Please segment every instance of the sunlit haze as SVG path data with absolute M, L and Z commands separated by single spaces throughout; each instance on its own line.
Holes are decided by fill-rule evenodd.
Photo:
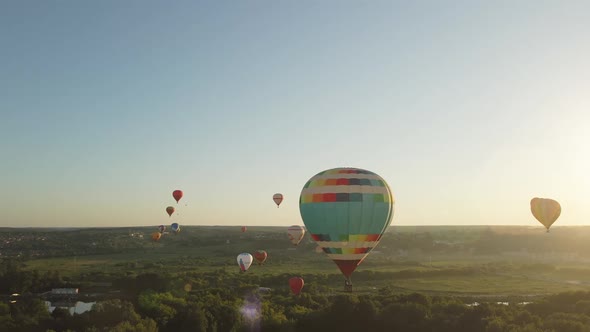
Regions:
M 307 180 L 320 171 L 336 167 L 357 167 L 376 172 L 388 182 L 396 199 L 393 225 L 528 225 L 542 227 L 531 215 L 529 203 L 532 197 L 549 197 L 560 201 L 563 212 L 555 225 L 582 225 L 590 223 L 590 149 L 590 19 L 590 1 L 402 1 L 133 1 L 3 1 L 0 5 L 0 226 L 20 227 L 152 225 L 176 221 L 184 225 L 303 225 L 298 207 L 299 193 Z M 278 209 L 271 196 L 279 191 L 286 198 Z M 178 205 L 171 194 L 174 189 L 182 189 L 185 195 Z M 169 218 L 164 209 L 171 204 L 180 212 Z

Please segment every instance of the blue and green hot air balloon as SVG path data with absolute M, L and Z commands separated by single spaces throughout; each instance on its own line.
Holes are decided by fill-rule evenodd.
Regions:
M 351 274 L 366 257 L 371 250 L 377 245 L 386 229 L 390 225 L 394 211 L 394 198 L 388 185 L 383 178 L 372 172 L 366 170 L 354 168 L 336 168 L 321 172 L 311 178 L 305 185 L 301 192 L 299 207 L 302 218 L 307 229 L 311 236 L 323 250 L 336 264 L 346 278 L 345 287 L 346 291 L 352 291 Z

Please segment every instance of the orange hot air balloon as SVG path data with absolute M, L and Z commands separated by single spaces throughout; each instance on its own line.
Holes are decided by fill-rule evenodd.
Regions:
M 535 197 L 530 201 L 531 211 L 533 215 L 539 222 L 545 226 L 548 232 L 553 223 L 557 220 L 561 212 L 561 208 L 560 204 L 556 201 L 551 199 L 543 198 L 539 198 Z
M 294 295 L 299 295 L 304 285 L 304 281 L 303 278 L 299 277 L 293 277 L 289 279 L 289 285 Z
M 283 195 L 279 193 L 277 193 L 273 195 L 273 201 L 276 203 L 277 207 L 277 209 L 283 200 Z
M 175 212 L 175 208 L 171 206 L 168 206 L 166 209 L 166 211 L 169 215 L 170 216 Z
M 176 201 L 178 204 L 179 200 L 183 197 L 183 192 L 180 190 L 175 190 L 172 195 L 173 197 Z
M 241 232 L 246 232 L 247 228 L 246 226 L 242 226 L 241 228 Z
M 262 265 L 267 258 L 268 255 L 266 251 L 262 250 L 259 250 L 254 253 L 254 257 L 260 266 L 261 265 Z
M 154 232 L 153 234 L 152 232 L 151 239 L 156 242 L 161 238 L 161 233 L 157 232 Z

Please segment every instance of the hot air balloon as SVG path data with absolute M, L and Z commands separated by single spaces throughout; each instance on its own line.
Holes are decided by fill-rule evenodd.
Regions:
M 243 272 L 247 271 L 251 264 L 252 264 L 253 258 L 251 254 L 247 253 L 242 253 L 237 256 L 237 261 L 240 267 L 240 270 Z
M 254 257 L 260 266 L 261 265 L 262 265 L 267 258 L 267 252 L 263 250 L 259 250 L 254 253 Z
M 162 225 L 158 226 L 158 229 L 160 233 L 162 233 L 166 230 L 166 226 L 165 225 Z
M 176 201 L 178 204 L 179 200 L 183 197 L 183 192 L 180 190 L 174 190 L 172 194 L 173 197 Z
M 247 228 L 246 226 L 242 226 L 241 228 L 241 232 L 246 232 Z
M 289 285 L 294 295 L 299 295 L 304 285 L 304 280 L 300 277 L 293 277 L 289 279 Z
M 321 172 L 312 177 L 304 186 L 301 193 L 299 206 L 301 215 L 305 225 L 311 236 L 336 264 L 345 277 L 345 291 L 352 291 L 351 274 L 378 243 L 387 227 L 391 222 L 394 211 L 394 198 L 385 180 L 375 173 L 366 170 L 354 168 L 336 168 Z
M 539 222 L 545 226 L 548 232 L 553 223 L 557 220 L 560 215 L 561 211 L 561 207 L 559 203 L 553 199 L 541 198 L 536 197 L 531 200 L 530 205 L 532 214 Z
M 273 201 L 276 203 L 277 207 L 277 209 L 283 200 L 283 195 L 279 193 L 277 193 L 273 195 Z
M 301 226 L 297 225 L 294 225 L 289 227 L 287 232 L 290 242 L 296 246 L 297 246 L 303 238 L 305 233 L 305 229 Z
M 171 225 L 171 229 L 176 235 L 180 230 L 180 228 L 178 223 L 172 223 Z
M 169 215 L 170 217 L 175 211 L 174 207 L 170 206 L 169 205 L 166 209 L 166 211 Z
M 155 233 L 152 233 L 151 238 L 154 241 L 159 241 L 159 240 L 161 237 L 161 233 L 157 232 L 153 232 Z

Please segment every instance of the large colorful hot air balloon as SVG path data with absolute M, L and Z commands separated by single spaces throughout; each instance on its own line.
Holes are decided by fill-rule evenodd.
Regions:
M 246 232 L 247 228 L 246 226 L 242 226 L 241 228 L 241 232 Z
M 170 216 L 175 212 L 175 208 L 171 206 L 168 206 L 166 209 L 166 211 L 169 215 Z
M 267 258 L 267 252 L 263 250 L 258 250 L 254 253 L 254 257 L 260 266 L 261 265 L 262 265 Z
M 240 270 L 243 272 L 247 271 L 251 264 L 252 264 L 253 258 L 251 254 L 247 253 L 242 253 L 237 256 L 237 261 L 240 267 Z
M 377 245 L 386 229 L 390 225 L 394 211 L 394 199 L 389 187 L 383 178 L 376 174 L 366 170 L 354 168 L 336 168 L 321 172 L 314 176 L 304 185 L 300 197 L 300 213 L 305 225 L 311 236 L 336 264 L 346 278 L 345 287 L 346 291 L 352 291 L 351 274 L 366 257 L 371 250 Z
M 297 246 L 303 238 L 305 233 L 305 229 L 302 226 L 298 225 L 294 225 L 289 227 L 287 231 L 290 242 L 296 246 Z
M 180 230 L 180 228 L 178 223 L 172 223 L 171 225 L 171 229 L 176 235 Z
M 300 277 L 293 277 L 289 279 L 289 285 L 294 295 L 299 295 L 304 285 L 304 280 Z
M 165 225 L 162 225 L 158 226 L 158 229 L 160 233 L 162 233 L 166 230 L 166 226 Z
M 561 211 L 561 207 L 559 203 L 553 199 L 541 198 L 536 197 L 531 200 L 530 205 L 532 214 L 539 222 L 545 226 L 548 232 L 553 223 L 557 220 L 560 215 Z
M 178 204 L 179 200 L 183 197 L 183 192 L 180 190 L 174 190 L 172 194 L 173 197 L 176 201 Z
M 152 233 L 151 238 L 154 241 L 159 241 L 159 240 L 161 237 L 161 233 L 157 232 L 153 232 L 155 233 Z
M 277 207 L 277 209 L 283 200 L 283 195 L 279 193 L 277 193 L 273 195 L 273 201 L 276 203 Z

